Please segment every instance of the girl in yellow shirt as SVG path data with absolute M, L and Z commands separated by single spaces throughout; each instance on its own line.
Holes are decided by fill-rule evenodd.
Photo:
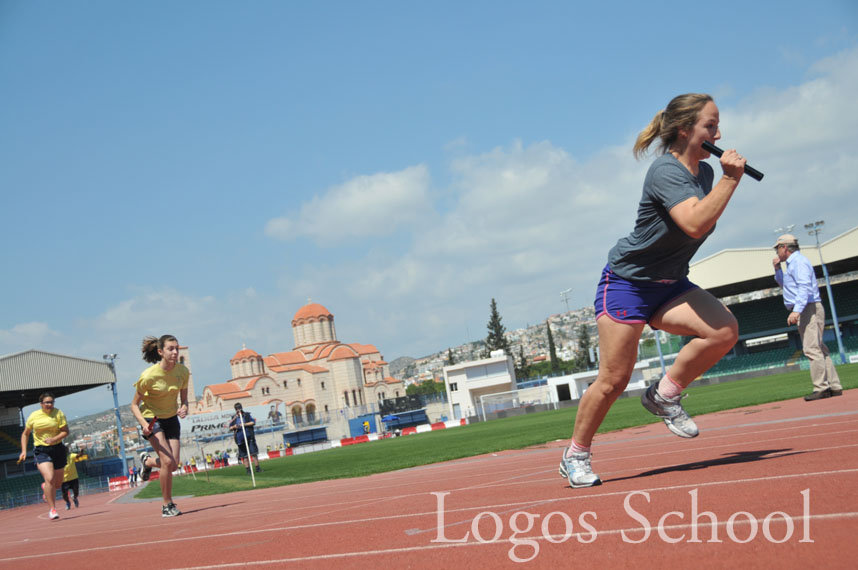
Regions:
M 71 509 L 71 500 L 73 500 L 75 507 L 79 507 L 79 476 L 77 471 L 76 464 L 79 454 L 72 452 L 67 446 L 67 463 L 63 472 L 62 489 L 61 487 L 62 494 L 67 510 Z
M 164 335 L 159 338 L 145 337 L 142 344 L 143 359 L 153 364 L 143 372 L 135 385 L 136 390 L 131 403 L 131 410 L 142 427 L 142 436 L 148 440 L 157 456 L 153 457 L 144 451 L 141 455 L 143 481 L 147 481 L 153 468 L 160 468 L 159 479 L 163 498 L 162 517 L 170 517 L 182 515 L 172 499 L 172 474 L 180 463 L 180 418 L 186 417 L 188 410 L 188 390 L 189 370 L 178 361 L 179 343 L 173 335 Z
M 29 436 L 33 433 L 34 447 L 34 459 L 44 480 L 43 488 L 44 496 L 50 507 L 49 518 L 53 520 L 60 518 L 55 508 L 56 490 L 62 486 L 64 469 L 67 461 L 66 446 L 61 442 L 69 433 L 67 421 L 63 413 L 59 410 L 54 408 L 54 397 L 52 393 L 44 393 L 39 396 L 41 408 L 31 413 L 27 420 L 21 439 L 21 452 L 18 462 L 22 462 L 26 459 Z

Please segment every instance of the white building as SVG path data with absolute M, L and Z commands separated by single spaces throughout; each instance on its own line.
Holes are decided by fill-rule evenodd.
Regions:
M 568 375 L 548 378 L 548 385 L 550 386 L 553 400 L 559 402 L 571 400 L 580 400 L 586 390 L 595 380 L 598 373 L 598 369 L 587 371 L 579 372 Z M 641 390 L 647 387 L 647 381 L 653 378 L 652 374 L 647 373 L 652 364 L 648 359 L 636 363 L 625 391 Z
M 516 389 L 516 382 L 513 358 L 500 350 L 492 352 L 489 358 L 462 363 L 444 367 L 443 370 L 451 416 L 455 419 L 476 415 L 480 409 L 480 396 L 512 391 Z

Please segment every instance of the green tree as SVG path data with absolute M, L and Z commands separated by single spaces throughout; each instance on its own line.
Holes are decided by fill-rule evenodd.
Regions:
M 496 300 L 492 297 L 490 307 L 490 319 L 487 325 L 488 333 L 484 355 L 485 358 L 489 357 L 492 351 L 503 349 L 507 355 L 511 355 L 511 349 L 508 341 L 505 335 L 505 328 L 502 323 L 502 319 L 498 311 Z
M 420 383 L 411 383 L 406 389 L 406 395 L 427 395 L 446 391 L 446 387 L 444 382 L 437 382 L 431 379 Z
M 528 378 L 530 373 L 530 367 L 527 362 L 526 358 L 523 351 L 523 347 L 521 344 L 519 347 L 519 357 L 517 365 L 515 369 L 516 378 L 521 379 Z
M 455 360 L 451 348 L 448 348 L 447 358 L 446 361 L 446 365 L 451 366 L 455 364 Z
M 589 370 L 590 366 L 589 357 L 589 353 L 591 346 L 591 340 L 587 326 L 584 324 L 580 324 L 578 331 L 578 339 L 577 352 L 575 360 L 575 366 L 576 370 Z
M 550 325 L 548 320 L 546 320 L 546 326 L 549 350 L 549 358 L 551 370 L 553 372 L 557 372 L 560 367 L 558 360 L 556 351 L 556 347 Z

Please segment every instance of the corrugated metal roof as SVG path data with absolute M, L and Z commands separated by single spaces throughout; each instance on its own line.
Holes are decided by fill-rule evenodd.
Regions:
M 769 248 L 746 248 L 742 249 L 729 249 L 723 250 L 691 265 L 689 272 L 689 279 L 702 288 L 708 290 L 731 283 L 742 282 L 763 277 L 771 277 L 772 287 L 776 286 L 772 261 L 774 254 L 773 250 Z M 802 253 L 809 253 L 802 247 Z
M 703 289 L 710 290 L 732 284 L 752 281 L 768 283 L 771 288 L 776 286 L 772 261 L 775 256 L 772 246 L 751 248 L 725 249 L 690 265 L 689 279 Z M 820 252 L 829 268 L 833 265 L 855 258 L 858 251 L 858 226 L 823 243 L 817 249 L 814 237 L 797 235 L 802 253 L 816 266 L 820 266 Z M 776 241 L 773 236 L 771 245 Z
M 115 382 L 114 374 L 107 363 L 35 350 L 27 351 L 0 357 L 0 392 L 56 388 L 70 388 L 80 386 L 106 384 Z

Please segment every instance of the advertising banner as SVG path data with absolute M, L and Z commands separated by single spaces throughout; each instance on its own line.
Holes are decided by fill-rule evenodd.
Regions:
M 185 419 L 180 419 L 183 436 L 188 435 L 192 437 L 210 437 L 229 433 L 228 426 L 235 413 L 234 408 L 220 411 L 189 415 Z M 257 428 L 272 427 L 284 424 L 282 411 L 279 411 L 283 404 L 271 404 L 258 406 L 244 406 L 243 411 L 252 415 L 255 420 Z

